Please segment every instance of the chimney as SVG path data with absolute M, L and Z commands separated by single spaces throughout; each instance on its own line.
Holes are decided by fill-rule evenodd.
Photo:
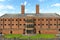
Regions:
M 37 3 L 36 8 L 36 14 L 39 14 L 39 5 Z
M 23 5 L 21 5 L 21 14 L 24 14 L 25 12 L 25 6 Z

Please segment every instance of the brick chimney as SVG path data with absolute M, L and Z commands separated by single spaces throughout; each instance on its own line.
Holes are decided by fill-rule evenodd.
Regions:
M 39 5 L 37 3 L 36 8 L 36 14 L 39 14 Z
M 25 6 L 23 5 L 21 5 L 21 14 L 24 14 L 25 12 Z

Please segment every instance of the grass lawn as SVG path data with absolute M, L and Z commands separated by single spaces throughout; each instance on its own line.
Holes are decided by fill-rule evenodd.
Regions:
M 23 35 L 17 34 L 5 34 L 4 37 L 7 38 L 18 38 L 22 36 Z
M 25 39 L 32 38 L 30 39 L 41 38 L 55 38 L 55 35 L 53 34 L 38 34 L 30 36 L 23 35 L 19 34 L 7 34 L 3 36 L 6 38 L 20 38 Z
M 32 39 L 37 38 L 55 38 L 55 35 L 53 34 L 38 34 L 34 36 L 31 36 Z

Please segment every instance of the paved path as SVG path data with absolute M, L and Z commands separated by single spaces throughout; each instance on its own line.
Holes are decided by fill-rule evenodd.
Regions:
M 4 40 L 5 39 L 1 36 L 0 35 L 0 40 Z

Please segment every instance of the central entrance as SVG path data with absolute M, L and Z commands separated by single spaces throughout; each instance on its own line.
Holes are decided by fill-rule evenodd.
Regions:
M 30 29 L 24 29 L 23 32 L 23 34 L 36 34 L 36 30 L 34 29 L 28 30 Z
M 27 34 L 34 34 L 34 30 L 26 30 L 27 32 Z
M 25 34 L 35 34 L 35 29 L 34 31 L 35 27 L 35 24 L 34 26 L 35 22 L 33 17 L 29 17 L 29 16 L 25 18 L 25 24 L 26 22 L 25 27 Z

